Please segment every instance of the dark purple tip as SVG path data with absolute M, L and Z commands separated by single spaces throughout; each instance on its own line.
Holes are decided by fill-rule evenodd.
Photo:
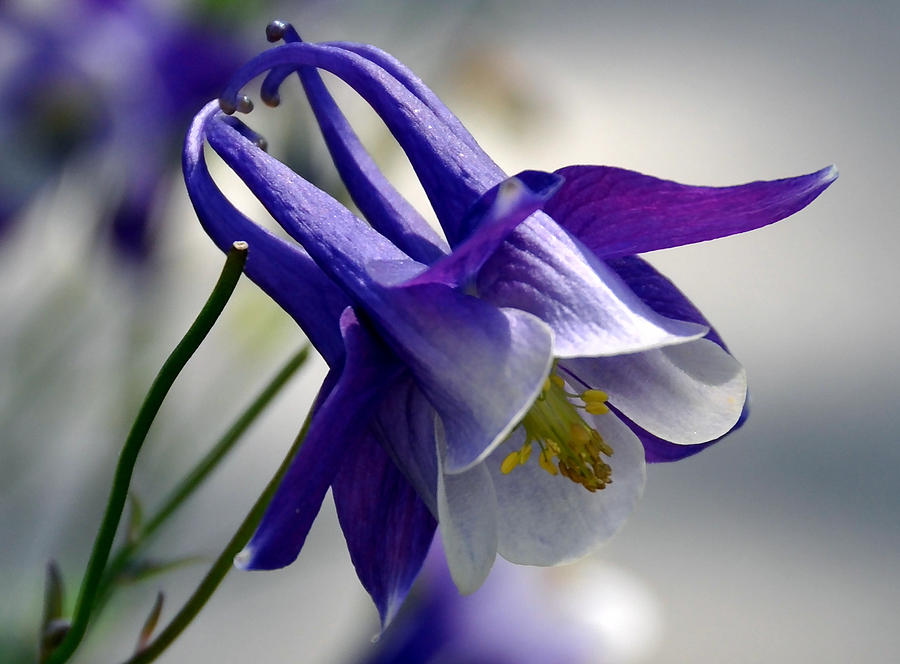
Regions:
M 274 43 L 284 38 L 284 35 L 290 26 L 288 23 L 280 20 L 274 20 L 266 26 L 266 35 L 267 39 L 270 43 Z

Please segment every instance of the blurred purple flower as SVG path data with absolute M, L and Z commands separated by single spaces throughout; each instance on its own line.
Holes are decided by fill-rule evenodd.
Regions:
M 421 564 L 438 519 L 453 579 L 462 592 L 474 592 L 486 578 L 497 553 L 516 564 L 553 565 L 584 557 L 615 532 L 633 508 L 643 488 L 645 460 L 678 459 L 723 436 L 740 423 L 746 395 L 745 373 L 698 311 L 676 288 L 633 253 L 720 237 L 772 223 L 805 206 L 836 178 L 834 168 L 795 178 L 726 188 L 689 187 L 610 167 L 569 167 L 554 174 L 526 171 L 508 179 L 449 111 L 404 65 L 372 46 L 345 43 L 304 44 L 288 25 L 274 23 L 268 36 L 294 42 L 263 53 L 239 70 L 219 102 L 226 111 L 250 109 L 238 92 L 247 81 L 267 71 L 262 98 L 275 105 L 282 80 L 298 70 L 338 169 L 369 225 L 261 149 L 255 132 L 209 103 L 194 121 L 185 146 L 184 165 L 189 194 L 205 229 L 223 250 L 239 239 L 251 243 L 246 273 L 295 318 L 331 366 L 306 439 L 239 565 L 254 570 L 285 566 L 296 558 L 329 485 L 359 578 L 378 605 L 384 625 L 394 616 Z M 338 75 L 372 105 L 407 153 L 437 213 L 447 241 L 437 235 L 383 177 L 328 94 L 314 66 Z M 211 179 L 202 155 L 207 141 L 300 247 L 268 233 L 233 208 Z
M 441 550 L 440 540 L 436 537 L 422 570 L 405 605 L 389 628 L 373 643 L 364 648 L 353 661 L 359 664 L 439 663 L 444 664 L 595 664 L 610 661 L 624 661 L 631 655 L 652 650 L 659 633 L 659 615 L 654 600 L 639 582 L 620 570 L 589 561 L 562 572 L 554 569 L 522 568 L 499 559 L 484 585 L 471 595 L 461 596 L 453 583 Z
M 219 91 L 246 54 L 233 38 L 173 12 L 163 12 L 156 4 L 142 0 L 60 0 L 40 9 L 40 14 L 0 7 L 0 30 L 4 48 L 0 84 L 5 102 L 0 110 L 0 134 L 5 150 L 5 166 L 0 172 L 0 233 L 7 229 L 30 200 L 77 158 L 89 157 L 88 168 L 97 170 L 98 199 L 106 201 L 104 219 L 100 220 L 115 249 L 126 258 L 143 259 L 150 251 L 154 232 L 149 223 L 153 205 L 163 189 L 186 124 L 199 106 Z

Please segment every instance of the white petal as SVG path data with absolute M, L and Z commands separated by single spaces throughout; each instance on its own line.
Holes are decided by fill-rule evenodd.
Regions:
M 477 590 L 488 576 L 497 553 L 497 503 L 490 475 L 483 462 L 462 473 L 447 474 L 443 472 L 443 454 L 438 450 L 439 467 L 437 492 L 438 504 L 438 520 L 445 553 L 453 581 L 461 593 L 468 594 Z M 438 440 L 443 438 L 438 419 Z
M 605 358 L 584 358 L 564 363 L 581 379 L 608 394 L 610 403 L 648 432 L 672 443 L 690 445 L 714 440 L 728 432 L 739 419 L 746 397 L 747 386 L 745 371 L 738 361 L 716 344 L 705 339 L 636 354 Z
M 525 434 L 520 430 L 499 448 L 485 461 L 492 476 L 498 504 L 498 550 L 501 556 L 514 563 L 546 566 L 572 562 L 593 552 L 619 529 L 634 508 L 642 493 L 645 480 L 644 449 L 636 435 L 612 413 L 584 417 L 613 449 L 613 455 L 607 460 L 612 470 L 612 483 L 602 490 L 592 493 L 561 475 L 552 476 L 537 464 L 537 448 L 528 462 L 505 475 L 499 470 L 505 455 L 522 446 Z

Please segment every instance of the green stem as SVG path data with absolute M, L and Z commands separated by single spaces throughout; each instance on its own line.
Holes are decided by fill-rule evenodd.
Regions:
M 137 456 L 163 400 L 180 372 L 205 338 L 224 308 L 238 282 L 247 258 L 248 246 L 243 242 L 235 242 L 227 257 L 221 274 L 213 290 L 193 324 L 165 362 L 153 382 L 126 439 L 118 461 L 104 516 L 97 534 L 76 604 L 71 627 L 63 641 L 47 660 L 47 664 L 61 664 L 69 659 L 81 641 L 86 631 L 126 500 L 130 482 Z
M 161 525 L 189 498 L 234 446 L 246 431 L 299 368 L 304 364 L 310 354 L 309 346 L 303 346 L 278 372 L 212 448 L 188 473 L 173 490 L 161 506 L 142 528 L 134 541 L 123 546 L 109 562 L 101 581 L 97 611 L 104 605 L 118 577 L 137 552 L 144 548 Z
M 154 660 L 176 639 L 197 615 L 212 595 L 233 565 L 234 557 L 244 549 L 255 531 L 291 462 L 303 444 L 311 419 L 310 413 L 284 460 L 233 536 L 190 598 L 163 631 L 145 648 L 128 659 L 124 664 L 145 664 Z

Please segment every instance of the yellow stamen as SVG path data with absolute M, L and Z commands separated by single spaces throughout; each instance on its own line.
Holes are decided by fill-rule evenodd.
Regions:
M 583 392 L 582 392 L 580 396 L 583 401 L 588 402 L 606 402 L 609 397 L 603 390 L 589 389 Z
M 532 445 L 531 441 L 527 441 L 525 445 L 518 451 L 518 464 L 523 465 L 527 462 L 530 457 L 532 450 Z
M 608 397 L 604 391 L 589 389 L 577 395 L 566 391 L 565 381 L 553 370 L 542 386 L 543 390 L 521 422 L 527 436 L 524 445 L 505 457 L 501 465 L 501 473 L 508 474 L 517 466 L 528 462 L 535 442 L 540 446 L 538 465 L 551 475 L 562 475 L 593 492 L 602 489 L 611 482 L 611 467 L 601 459 L 601 455 L 608 457 L 614 452 L 598 432 L 584 420 L 579 409 L 595 416 L 610 412 L 605 402 Z
M 519 451 L 514 451 L 506 456 L 503 461 L 501 465 L 501 472 L 504 474 L 509 474 L 519 463 Z
M 542 468 L 551 475 L 559 475 L 559 470 L 552 464 L 552 457 L 548 450 L 544 449 L 540 454 L 538 459 L 540 467 Z

